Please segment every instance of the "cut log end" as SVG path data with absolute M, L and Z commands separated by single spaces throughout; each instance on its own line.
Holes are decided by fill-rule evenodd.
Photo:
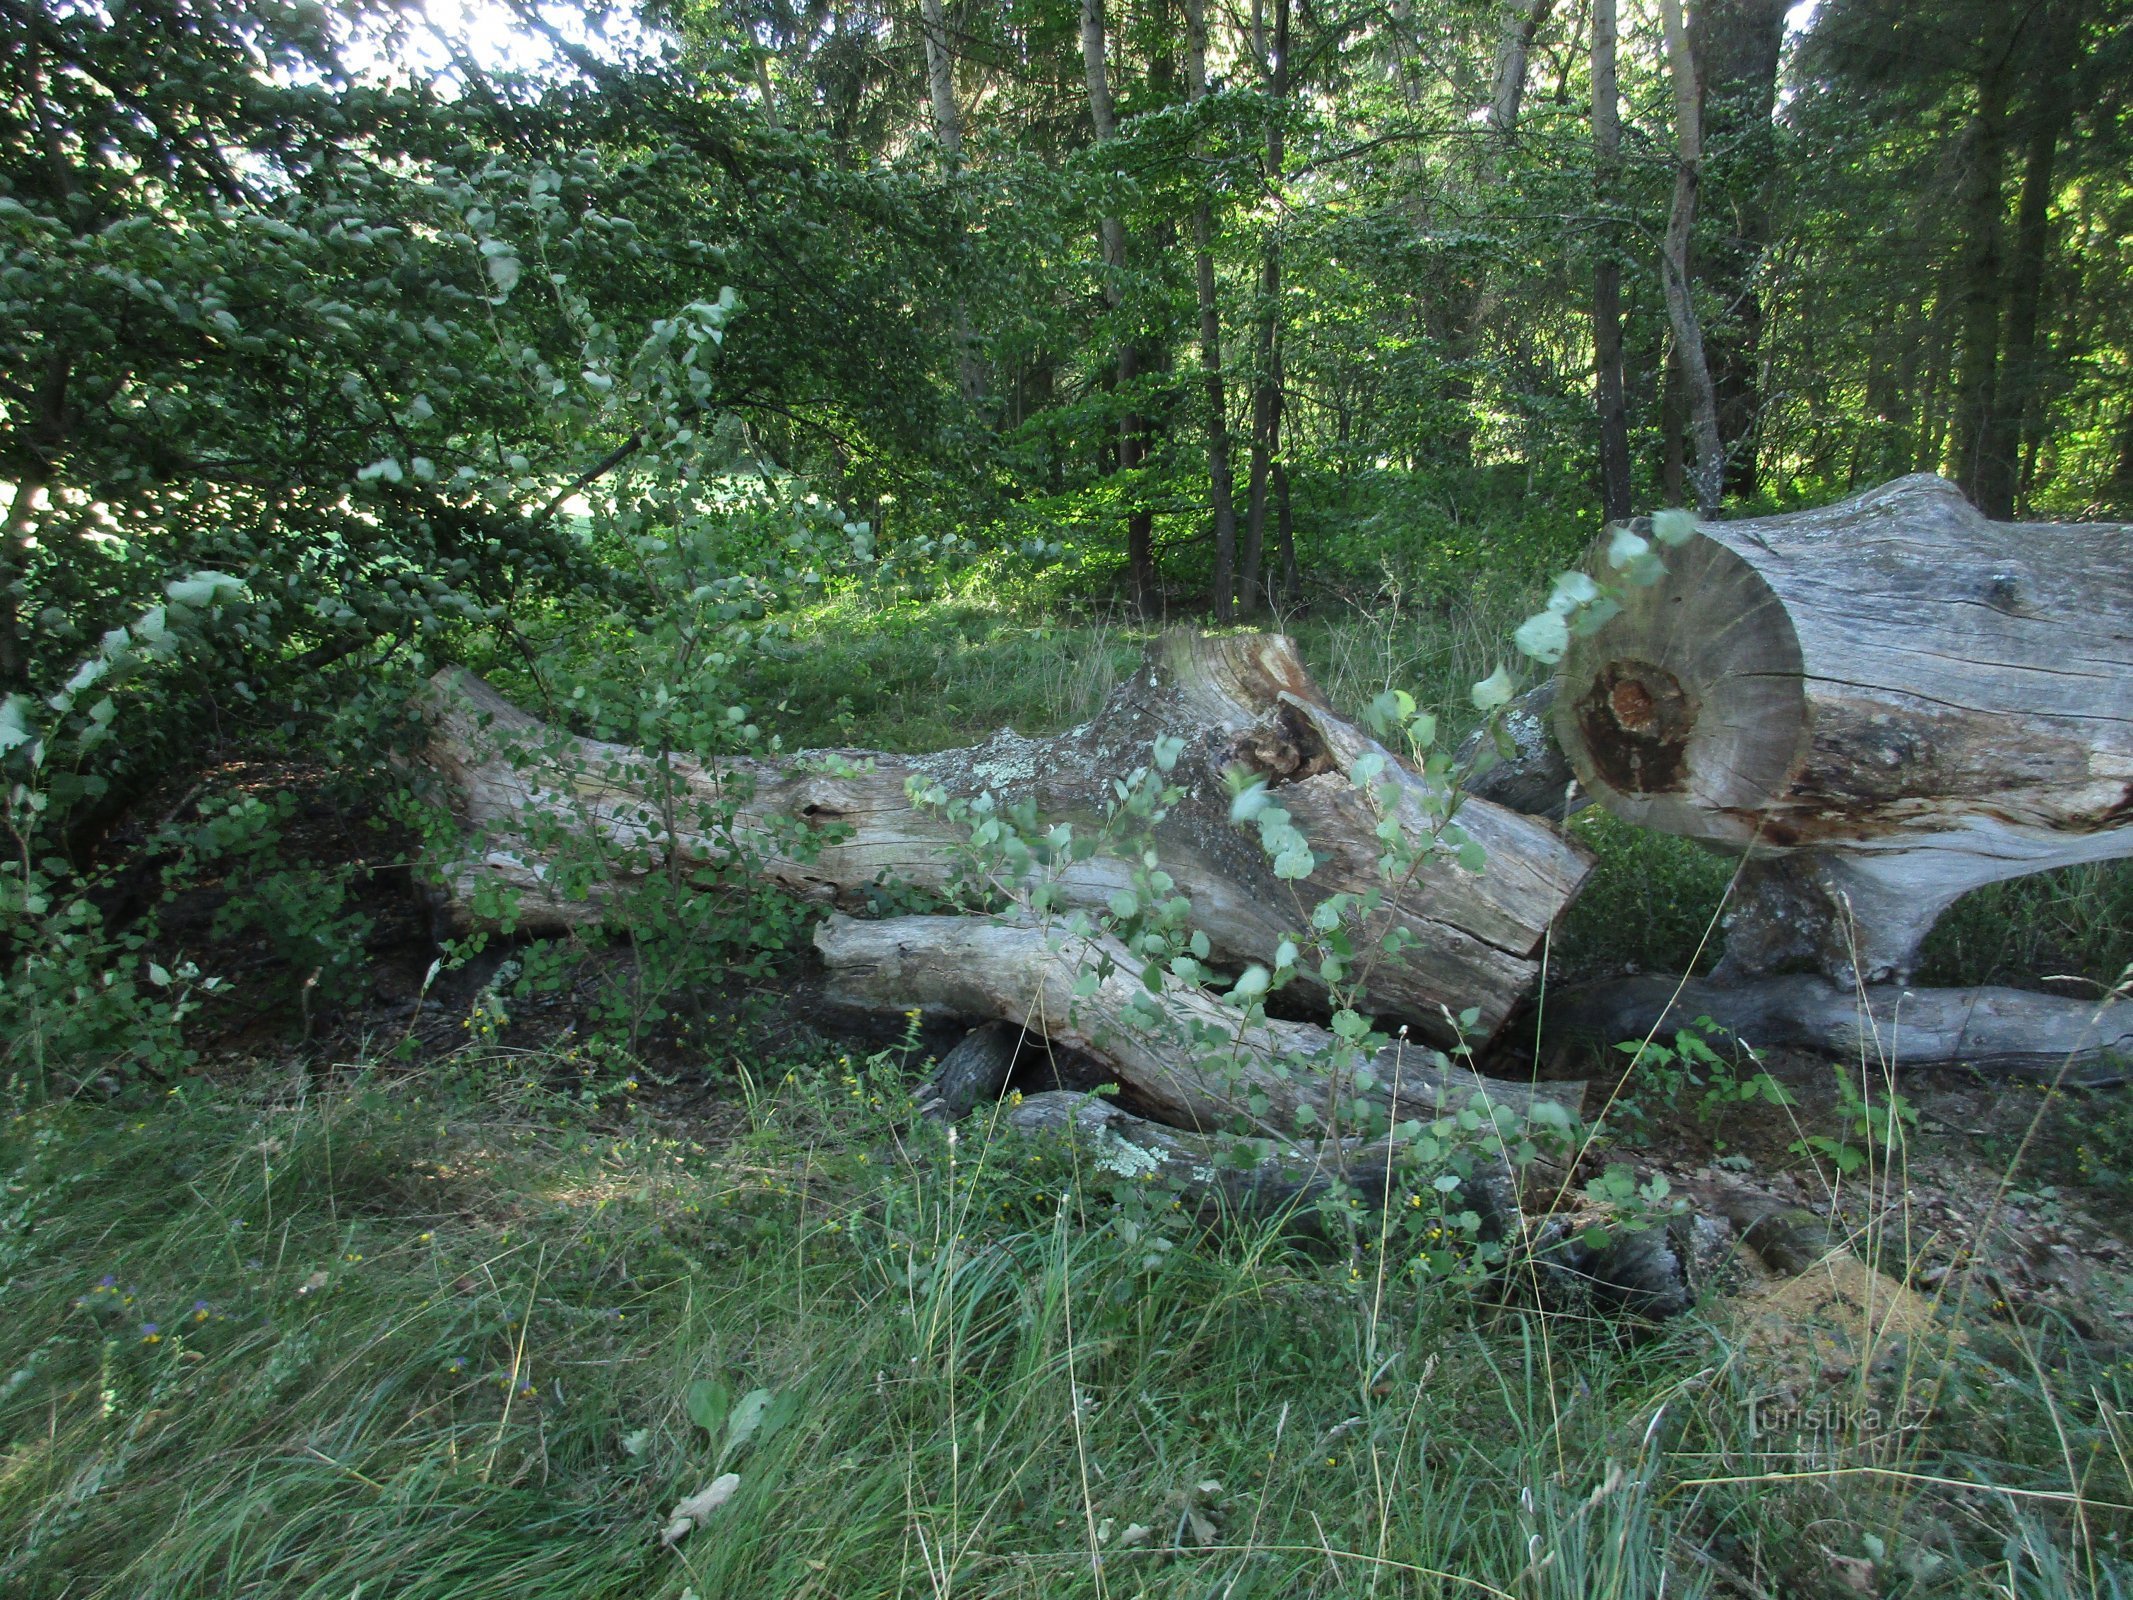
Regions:
M 1570 645 L 1559 670 L 1552 728 L 1579 782 L 1623 820 L 1728 849 L 1796 859 L 1745 880 L 1728 947 L 1728 975 L 1761 977 L 1802 956 L 1838 982 L 1903 980 L 1932 921 L 1961 894 L 1995 880 L 2133 853 L 2133 640 L 2133 527 L 1988 523 L 1945 481 L 1919 475 L 1815 511 L 1701 526 L 1652 585 L 1627 589 L 1618 615 Z
M 1801 646 L 1783 606 L 1756 569 L 1718 541 L 1703 537 L 1670 557 L 1668 576 L 1659 585 L 1628 591 L 1621 614 L 1590 637 L 1574 639 L 1560 670 L 1553 717 L 1556 736 L 1581 783 L 1616 814 L 1644 826 L 1742 849 L 1756 835 L 1758 815 L 1784 788 L 1806 745 L 1808 712 L 1801 684 Z

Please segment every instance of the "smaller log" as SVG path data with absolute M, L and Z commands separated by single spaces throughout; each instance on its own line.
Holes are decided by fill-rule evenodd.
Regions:
M 1494 745 L 1485 726 L 1472 731 L 1455 751 L 1455 771 L 1471 773 L 1463 785 L 1463 792 L 1520 813 L 1560 823 L 1593 803 L 1591 794 L 1583 788 L 1556 738 L 1552 714 L 1559 687 L 1553 676 L 1524 692 L 1503 711 L 1500 723 L 1510 753 L 1505 754 Z
M 1249 1139 L 1178 1129 L 1133 1115 L 1103 1096 L 1072 1091 L 1048 1091 L 1024 1097 L 1005 1114 L 1008 1126 L 1025 1133 L 1069 1136 L 1082 1140 L 1098 1169 L 1126 1180 L 1162 1179 L 1208 1208 L 1239 1216 L 1261 1218 L 1283 1212 L 1300 1213 L 1341 1183 L 1353 1189 L 1361 1202 L 1374 1207 L 1385 1202 L 1397 1177 L 1398 1151 L 1388 1140 L 1330 1140 L 1313 1143 Z M 1519 1213 L 1518 1186 L 1501 1158 L 1488 1162 L 1459 1193 L 1481 1218 L 1483 1238 L 1498 1238 L 1515 1227 Z
M 1586 985 L 1549 998 L 1549 1033 L 1556 1043 L 1600 1048 L 1682 1027 L 1704 1015 L 1753 1048 L 1790 1047 L 1904 1068 L 1932 1065 L 1965 1066 L 1990 1074 L 2045 1078 L 2098 1087 L 2125 1081 L 2133 1055 L 2133 1007 L 2066 998 L 2004 987 L 1912 990 L 1896 986 L 1840 987 L 1802 973 L 1737 985 L 1650 975 Z
M 1397 1118 L 1464 1109 L 1476 1095 L 1522 1119 L 1545 1101 L 1573 1120 L 1582 1106 L 1583 1084 L 1519 1083 L 1481 1077 L 1424 1045 L 1398 1041 L 1379 1052 L 1353 1081 L 1339 1082 L 1326 1070 L 1338 1042 L 1330 1031 L 1310 1024 L 1270 1018 L 1248 1025 L 1242 1012 L 1162 972 L 1153 991 L 1142 960 L 1109 936 L 1071 940 L 1057 928 L 971 917 L 911 916 L 869 922 L 834 913 L 816 930 L 815 945 L 829 971 L 828 995 L 836 1003 L 879 1009 L 919 1008 L 934 1014 L 1003 1020 L 1091 1055 L 1115 1069 L 1135 1108 L 1182 1129 L 1214 1131 L 1239 1120 L 1272 1137 L 1287 1138 L 1308 1119 L 1337 1134 L 1347 1106 L 1357 1095 Z M 1098 980 L 1087 994 L 1075 992 L 1084 973 Z
M 1684 1212 L 1632 1231 L 1599 1217 L 1550 1217 L 1535 1226 L 1525 1274 L 1530 1287 L 1557 1309 L 1585 1308 L 1597 1314 L 1625 1313 L 1644 1320 L 1661 1322 L 1688 1312 L 1732 1241 L 1724 1219 Z M 1586 1236 L 1594 1223 L 1600 1223 L 1604 1242 L 1589 1243 Z
M 1844 1236 L 1831 1228 L 1826 1218 L 1803 1207 L 1786 1205 L 1745 1191 L 1730 1190 L 1718 1197 L 1715 1209 L 1728 1220 L 1748 1248 L 1773 1272 L 1794 1278 L 1811 1270 L 1848 1249 Z
M 1005 1089 L 1024 1036 L 1022 1028 L 1003 1021 L 991 1021 L 976 1028 L 939 1061 L 933 1078 L 913 1095 L 922 1115 L 949 1121 L 960 1119 L 982 1103 L 998 1099 Z
M 1399 1148 L 1388 1140 L 1279 1143 L 1180 1130 L 1134 1116 L 1102 1096 L 1053 1090 L 1025 1098 L 1006 1112 L 1006 1125 L 1023 1133 L 1055 1135 L 1079 1141 L 1093 1167 L 1123 1181 L 1161 1181 L 1192 1202 L 1203 1215 L 1250 1219 L 1286 1218 L 1298 1234 L 1320 1234 L 1315 1204 L 1342 1184 L 1365 1215 L 1394 1204 L 1408 1171 Z M 1482 1162 L 1456 1192 L 1459 1205 L 1477 1213 L 1480 1240 L 1504 1244 L 1507 1255 L 1496 1276 L 1507 1290 L 1527 1289 L 1557 1307 L 1621 1313 L 1657 1322 L 1686 1312 L 1731 1236 L 1722 1219 L 1683 1214 L 1634 1231 L 1618 1226 L 1606 1229 L 1604 1243 L 1589 1243 L 1586 1235 L 1599 1216 L 1527 1217 L 1521 1209 L 1519 1180 L 1501 1156 Z

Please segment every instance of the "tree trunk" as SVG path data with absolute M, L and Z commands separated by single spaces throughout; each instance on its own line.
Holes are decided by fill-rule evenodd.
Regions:
M 945 164 L 951 173 L 960 167 L 962 138 L 960 119 L 954 88 L 954 58 L 945 17 L 943 0 L 922 0 L 921 9 L 930 104 L 936 137 L 941 146 Z
M 1135 1098 L 1133 1070 L 1105 1061 L 1120 1082 L 1119 1096 L 1057 1090 L 1010 1095 L 996 1115 L 1017 1133 L 1073 1140 L 1092 1173 L 1135 1184 L 1159 1179 L 1209 1220 L 1283 1218 L 1296 1233 L 1324 1232 L 1314 1203 L 1343 1193 L 1363 1224 L 1400 1204 L 1400 1191 L 1409 1185 L 1441 1204 L 1475 1212 L 1478 1238 L 1503 1246 L 1498 1278 L 1505 1289 L 1534 1293 L 1553 1306 L 1663 1319 L 1687 1311 L 1743 1226 L 1749 1245 L 1781 1270 L 1804 1270 L 1829 1249 L 1831 1238 L 1812 1216 L 1747 1193 L 1709 1196 L 1714 1215 L 1677 1214 L 1661 1226 L 1627 1230 L 1577 1197 L 1561 1167 L 1543 1158 L 1517 1170 L 1506 1155 L 1536 1121 L 1561 1129 L 1583 1104 L 1582 1084 L 1523 1085 L 1481 1078 L 1411 1050 L 1387 1052 L 1377 1065 L 1390 1076 L 1378 1102 L 1390 1121 L 1472 1115 L 1480 1136 L 1464 1170 L 1432 1171 L 1416 1163 L 1407 1142 L 1396 1138 L 1242 1136 L 1138 1114 L 1118 1101 Z M 836 984 L 851 978 L 852 1002 L 877 1007 L 888 997 L 931 994 L 940 965 L 913 961 L 899 948 L 877 967 L 882 941 L 864 937 L 848 947 L 842 936 L 890 925 L 830 926 L 822 943 Z M 1225 1078 L 1214 1101 L 1220 1121 L 1238 1120 L 1226 1107 L 1237 1085 Z M 999 1052 L 994 1023 L 973 1034 L 987 1058 Z M 932 947 L 934 931 L 906 926 L 901 937 Z M 957 1006 L 976 998 L 962 985 L 949 985 Z M 903 919 L 906 924 L 956 919 Z M 1529 1216 L 1528 1199 L 1544 1209 Z
M 2119 422 L 2116 459 L 2109 485 L 2109 493 L 2114 510 L 2121 515 L 2133 517 L 2133 407 L 2129 407 Z
M 2014 515 L 2022 439 L 2037 386 L 2039 314 L 2049 246 L 2050 218 L 2058 146 L 2071 115 L 2072 30 L 2062 17 L 2046 22 L 2052 33 L 2046 72 L 2032 94 L 2024 173 L 2017 210 L 2012 268 L 2007 288 L 2002 348 L 1974 484 L 1975 503 L 1987 517 L 2009 521 Z
M 1317 903 L 1333 893 L 1386 893 L 1369 938 L 1404 930 L 1413 947 L 1370 977 L 1370 1004 L 1436 1038 L 1448 1029 L 1443 1009 L 1479 1008 L 1475 1034 L 1490 1038 L 1536 976 L 1542 939 L 1581 885 L 1591 858 L 1548 826 L 1482 800 L 1461 803 L 1456 821 L 1488 855 L 1480 874 L 1436 853 L 1395 893 L 1379 875 L 1378 800 L 1346 776 L 1374 752 L 1399 790 L 1392 820 L 1409 839 L 1427 837 L 1433 784 L 1327 708 L 1288 641 L 1279 637 L 1166 635 L 1090 724 L 1044 741 L 1004 731 L 983 746 L 911 758 L 851 751 L 703 764 L 673 762 L 680 801 L 665 805 L 651 757 L 543 727 L 465 672 L 436 679 L 430 756 L 465 822 L 486 839 L 445 871 L 448 913 L 462 927 L 497 920 L 495 890 L 518 892 L 517 925 L 538 930 L 601 922 L 620 890 L 680 863 L 738 863 L 808 899 L 857 907 L 884 883 L 942 894 L 962 876 L 972 828 L 912 802 L 908 782 L 967 798 L 990 792 L 1001 810 L 1027 801 L 1047 825 L 1064 820 L 1087 837 L 1115 803 L 1114 782 L 1150 762 L 1150 741 L 1166 733 L 1188 741 L 1169 779 L 1185 791 L 1154 829 L 1154 849 L 1225 964 L 1267 963 Z M 1316 866 L 1301 883 L 1276 878 L 1254 838 L 1229 823 L 1232 769 L 1263 779 L 1310 843 Z M 1060 903 L 1099 912 L 1134 880 L 1137 845 L 1060 866 Z
M 1217 624 L 1229 623 L 1235 613 L 1236 526 L 1226 393 L 1222 358 L 1220 317 L 1213 257 L 1212 205 L 1203 197 L 1194 209 L 1195 274 L 1198 303 L 1200 351 L 1207 405 L 1207 450 L 1214 549 L 1210 603 Z M 1207 35 L 1204 0 L 1186 0 L 1188 31 L 1186 67 L 1189 102 L 1198 103 L 1207 93 L 1206 61 Z
M 1690 249 L 1702 163 L 1700 97 L 1678 0 L 1662 0 L 1662 14 L 1676 105 L 1677 160 L 1675 186 L 1662 254 L 1663 288 L 1686 396 L 1695 455 L 1690 477 L 1698 510 L 1708 516 L 1716 511 L 1723 495 L 1724 453 L 1718 428 L 1716 396 L 1692 293 Z
M 2004 57 L 1981 76 L 1977 109 L 1971 123 L 1969 157 L 1958 189 L 1957 202 L 1965 227 L 1960 293 L 1961 334 L 1954 409 L 1954 479 L 1975 501 L 1994 414 L 2004 290 L 2003 253 L 2003 187 L 2010 70 Z
M 1426 1184 L 1477 1215 L 1480 1237 L 1506 1246 L 1505 1276 L 1556 1300 L 1589 1298 L 1650 1317 L 1677 1315 L 1694 1300 L 1695 1267 L 1723 1247 L 1724 1227 L 1712 1220 L 1678 1216 L 1668 1227 L 1620 1233 L 1595 1248 L 1587 1227 L 1610 1220 L 1578 1209 L 1528 1219 L 1520 1186 L 1551 1208 L 1572 1195 L 1564 1168 L 1544 1159 L 1515 1170 L 1507 1154 L 1538 1123 L 1568 1132 L 1582 1111 L 1583 1083 L 1489 1080 L 1406 1042 L 1388 1046 L 1368 1062 L 1368 1076 L 1339 1066 L 1335 1036 L 1311 1025 L 1270 1020 L 1256 1025 L 1201 991 L 1162 981 L 1163 1001 L 1153 1005 L 1140 962 L 1114 940 L 1081 943 L 1033 927 L 968 918 L 912 917 L 872 923 L 833 916 L 816 934 L 834 1002 L 873 1010 L 921 1008 L 951 1017 L 991 1016 L 1092 1057 L 1115 1081 L 1115 1096 L 1053 1091 L 1012 1098 L 1003 1115 L 1010 1128 L 1080 1140 L 1098 1170 L 1131 1182 L 1162 1178 L 1210 1213 L 1233 1217 L 1285 1214 L 1308 1226 L 1306 1207 L 1341 1183 L 1357 1204 L 1373 1209 L 1392 1202 L 1400 1180 Z M 1361 1100 L 1389 1125 L 1470 1116 L 1477 1138 L 1465 1176 L 1418 1171 L 1404 1138 L 1343 1136 L 1339 1130 Z M 994 1035 L 972 1053 L 996 1062 L 1001 1043 Z M 1093 989 L 1076 978 L 1102 973 Z
M 2133 527 L 1988 523 L 1946 481 L 1919 475 L 1815 512 L 1707 525 L 1668 558 L 1660 583 L 1626 591 L 1623 611 L 1588 637 L 1574 639 L 1559 668 L 1553 728 L 1581 783 L 1615 814 L 1637 824 L 1778 860 L 1750 864 L 1745 898 L 1730 924 L 1726 972 L 1750 977 L 1805 958 L 1842 983 L 1907 975 L 1926 930 L 1953 899 L 1986 882 L 2133 852 Z
M 1926 366 L 1920 404 L 1921 420 L 1912 465 L 1916 472 L 1937 472 L 1946 461 L 1948 417 L 1951 409 L 1947 392 L 1955 357 L 1955 339 L 1951 325 L 1953 296 L 1947 292 L 1947 273 L 1941 272 L 1934 286 L 1934 307 L 1926 332 Z
M 1594 270 L 1594 332 L 1601 496 L 1604 523 L 1627 520 L 1632 508 L 1632 486 L 1624 376 L 1619 241 L 1611 221 L 1599 229 Z M 1615 0 L 1594 0 L 1591 44 L 1592 120 L 1596 189 L 1602 207 L 1612 207 L 1616 202 L 1620 163 L 1620 126 L 1616 65 L 1617 31 Z
M 1295 550 L 1289 470 L 1285 461 L 1277 457 L 1272 466 L 1273 488 L 1276 507 L 1276 545 L 1280 576 L 1278 594 L 1282 606 L 1294 606 L 1300 594 L 1300 572 Z
M 1488 105 L 1480 109 L 1483 132 L 1472 178 L 1473 202 L 1481 212 L 1497 204 L 1504 160 L 1512 146 L 1526 90 L 1534 42 L 1553 8 L 1553 0 L 1505 0 Z M 1485 262 L 1477 262 L 1471 272 L 1455 283 L 1428 319 L 1431 333 L 1445 348 L 1445 396 L 1454 414 L 1443 440 L 1454 463 L 1462 467 L 1472 465 L 1475 412 L 1475 376 L 1483 331 L 1499 313 L 1500 291 Z
M 1775 153 L 1769 136 L 1786 13 L 1793 0 L 1713 0 L 1698 7 L 1690 27 L 1691 56 L 1700 88 L 1702 142 L 1708 159 L 1699 189 L 1700 208 L 1706 217 L 1705 241 L 1693 264 L 1695 276 L 1721 311 L 1705 335 L 1728 491 L 1746 497 L 1756 493 L 1762 308 L 1757 278 L 1769 239 L 1769 193 Z
M 954 79 L 955 59 L 946 22 L 943 0 L 922 0 L 922 22 L 931 114 L 946 174 L 952 179 L 961 169 L 962 133 Z M 959 390 L 965 403 L 977 401 L 983 391 L 983 372 L 968 311 L 959 292 L 952 313 L 957 352 Z
M 1116 118 L 1108 76 L 1103 0 L 1083 0 L 1081 11 L 1081 44 L 1093 130 L 1098 144 L 1109 143 L 1116 135 Z M 1155 586 L 1151 519 L 1136 507 L 1128 517 L 1128 572 L 1135 605 L 1144 612 L 1153 606 Z M 1106 214 L 1099 222 L 1102 252 L 1106 268 L 1105 300 L 1116 316 L 1124 307 L 1124 277 L 1128 263 L 1127 238 L 1123 220 Z M 1117 442 L 1117 471 L 1134 472 L 1143 462 L 1146 446 L 1144 420 L 1129 409 L 1120 421 Z M 1122 332 L 1117 354 L 1117 385 L 1130 408 L 1132 389 L 1141 371 L 1138 341 Z
M 1687 500 L 1689 479 L 1685 448 L 1687 406 L 1678 351 L 1669 340 L 1665 353 L 1661 385 L 1659 431 L 1661 493 L 1669 506 L 1680 506 Z
M 1517 126 L 1528 76 L 1528 64 L 1534 42 L 1552 7 L 1553 0 L 1511 0 L 1505 17 L 1503 37 L 1498 51 L 1487 124 L 1499 144 L 1510 136 Z M 1494 154 L 1484 160 L 1494 161 Z M 1493 170 L 1486 175 L 1493 180 Z
M 1257 373 L 1254 386 L 1247 514 L 1239 572 L 1240 602 L 1247 615 L 1257 613 L 1266 597 L 1261 592 L 1271 464 L 1279 448 L 1283 400 L 1279 334 L 1282 273 L 1279 215 L 1269 222 L 1261 270 Z M 1273 104 L 1266 131 L 1266 182 L 1272 191 L 1279 193 L 1284 162 L 1286 104 L 1289 87 L 1290 0 L 1275 0 L 1275 22 L 1268 83 Z

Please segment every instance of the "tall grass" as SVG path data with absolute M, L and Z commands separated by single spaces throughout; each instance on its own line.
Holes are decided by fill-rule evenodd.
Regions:
M 1938 1345 L 1847 1381 L 1885 1407 L 1931 1392 L 1933 1417 L 1913 1432 L 1857 1430 L 1804 1446 L 1749 1437 L 1748 1399 L 1772 1380 L 1724 1321 L 1692 1318 L 1656 1336 L 1413 1285 L 1397 1264 L 1299 1252 L 1272 1226 L 1200 1228 L 1045 1149 L 965 1126 L 955 1141 L 911 1125 L 888 1064 L 827 1056 L 758 1065 L 745 1087 L 752 1132 L 708 1149 L 618 1095 L 592 1108 L 561 1094 L 565 1062 L 491 1053 L 394 1081 L 360 1070 L 263 1094 L 192 1088 L 147 1105 L 57 1106 L 16 1116 L 3 1139 L 10 1205 L 0 1248 L 14 1352 L 0 1405 L 0 1588 L 12 1596 L 635 1596 L 1618 1595 L 1840 1592 L 1841 1560 L 1868 1561 L 1916 1594 L 2110 1592 L 2133 1488 L 2123 1447 L 2124 1373 L 2036 1336 Z M 780 1400 L 730 1453 L 691 1417 L 699 1383 Z M 730 1468 L 738 1493 L 670 1551 L 656 1538 L 669 1508 Z

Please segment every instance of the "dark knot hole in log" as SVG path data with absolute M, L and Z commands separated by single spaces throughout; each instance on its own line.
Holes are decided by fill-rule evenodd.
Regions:
M 1642 661 L 1626 659 L 1610 662 L 1597 673 L 1576 708 L 1581 732 L 1596 768 L 1609 784 L 1621 792 L 1645 794 L 1680 790 L 1687 774 L 1687 744 L 1699 710 L 1694 698 L 1670 670 Z
M 1235 744 L 1236 753 L 1246 766 L 1265 777 L 1270 788 L 1297 781 L 1334 769 L 1335 761 L 1319 733 L 1296 707 L 1282 702 L 1245 732 Z

